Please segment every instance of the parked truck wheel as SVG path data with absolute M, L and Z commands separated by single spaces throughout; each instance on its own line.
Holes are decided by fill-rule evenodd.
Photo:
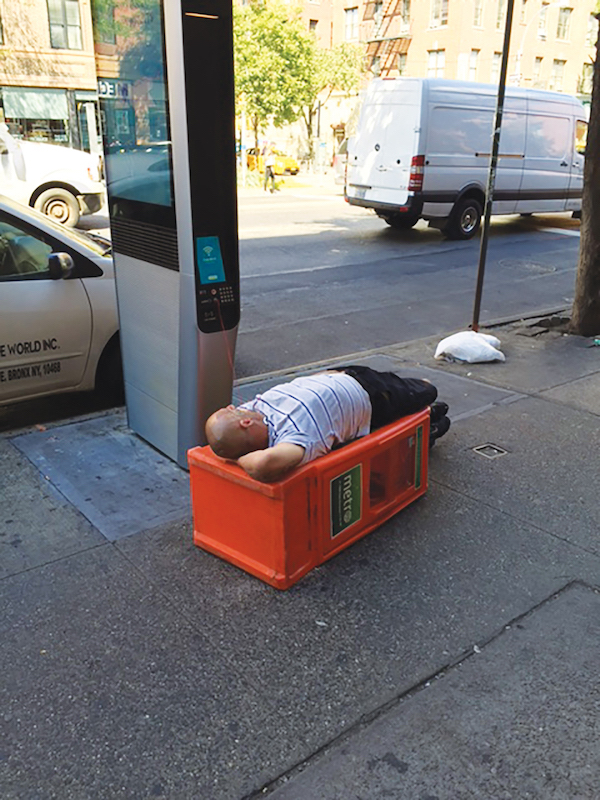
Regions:
M 386 223 L 396 230 L 407 230 L 413 227 L 419 219 L 419 217 L 413 214 L 403 213 L 383 217 Z
M 79 204 L 76 197 L 69 191 L 64 188 L 56 188 L 48 189 L 41 193 L 34 203 L 34 207 L 55 221 L 63 224 L 68 227 L 75 227 L 79 221 L 80 215 L 80 211 Z
M 482 207 L 480 201 L 473 197 L 468 197 L 458 200 L 454 207 L 446 225 L 443 229 L 444 234 L 448 239 L 459 240 L 470 239 L 476 234 L 479 228 L 482 214 Z

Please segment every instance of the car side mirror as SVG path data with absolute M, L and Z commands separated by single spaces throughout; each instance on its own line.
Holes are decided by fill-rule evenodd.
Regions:
M 69 278 L 74 270 L 74 261 L 70 254 L 63 252 L 59 252 L 57 253 L 51 253 L 48 258 L 48 269 L 51 279 L 54 280 Z
M 7 147 L 4 143 L 4 142 L 0 140 L 0 155 L 4 155 L 8 153 L 9 152 Z

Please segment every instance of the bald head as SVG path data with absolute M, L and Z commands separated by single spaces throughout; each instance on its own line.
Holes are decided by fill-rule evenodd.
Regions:
M 229 407 L 220 409 L 210 416 L 206 423 L 205 430 L 208 443 L 215 454 L 223 458 L 236 459 L 252 451 L 266 448 L 268 444 L 268 432 L 262 416 L 255 412 Z

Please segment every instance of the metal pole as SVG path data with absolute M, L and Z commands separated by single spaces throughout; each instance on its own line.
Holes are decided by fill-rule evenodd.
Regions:
M 480 240 L 480 252 L 472 323 L 470 328 L 474 331 L 478 331 L 487 249 L 488 237 L 492 206 L 498 156 L 503 111 L 508 60 L 514 3 L 514 0 L 508 0 L 501 67 L 499 82 L 491 153 L 489 167 L 484 218 Z

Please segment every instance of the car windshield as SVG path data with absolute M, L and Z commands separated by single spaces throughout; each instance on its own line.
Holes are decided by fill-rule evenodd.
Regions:
M 111 242 L 97 234 L 89 234 L 83 231 L 69 228 L 51 219 L 42 213 L 2 196 L 0 200 L 0 206 L 6 208 L 9 212 L 29 221 L 35 227 L 43 227 L 50 228 L 62 238 L 71 240 L 75 244 L 83 245 L 98 255 L 107 256 L 111 254 Z

